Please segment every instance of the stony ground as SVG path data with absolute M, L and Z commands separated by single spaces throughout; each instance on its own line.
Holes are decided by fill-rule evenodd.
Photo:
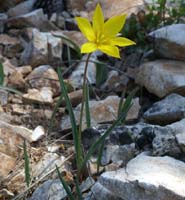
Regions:
M 55 166 L 59 167 L 63 176 L 73 191 L 75 170 L 74 163 L 74 150 L 72 138 L 70 120 L 63 100 L 52 121 L 52 115 L 61 93 L 56 67 L 61 67 L 72 105 L 77 123 L 79 119 L 82 96 L 82 79 L 86 56 L 80 57 L 77 50 L 85 40 L 79 31 L 74 20 L 74 16 L 82 16 L 89 17 L 96 6 L 96 1 L 82 1 L 71 0 L 64 4 L 49 4 L 51 8 L 46 4 L 35 4 L 36 0 L 23 1 L 19 0 L 0 1 L 0 58 L 5 76 L 0 88 L 0 199 L 60 200 L 67 199 L 67 195 L 58 178 Z M 86 122 L 83 118 L 83 140 L 84 150 L 87 151 L 92 142 L 102 135 L 117 117 L 118 109 L 122 92 L 127 96 L 135 87 L 139 87 L 127 116 L 126 123 L 117 126 L 106 140 L 101 163 L 100 173 L 97 172 L 97 166 L 95 160 L 96 152 L 89 162 L 89 176 L 84 179 L 80 186 L 85 200 L 185 200 L 185 53 L 185 17 L 177 24 L 172 24 L 168 26 L 162 26 L 148 33 L 147 38 L 153 48 L 148 52 L 130 51 L 133 49 L 122 49 L 120 61 L 97 52 L 90 57 L 91 61 L 88 66 L 88 78 L 92 91 L 90 97 L 90 109 L 92 125 L 92 129 L 86 129 Z M 151 2 L 142 0 L 124 1 L 100 0 L 106 18 L 127 12 L 128 18 L 146 8 L 144 4 Z M 23 144 L 26 141 L 30 164 L 31 183 L 28 188 L 25 182 Z M 101 82 L 97 82 L 98 67 L 105 67 L 104 76 Z

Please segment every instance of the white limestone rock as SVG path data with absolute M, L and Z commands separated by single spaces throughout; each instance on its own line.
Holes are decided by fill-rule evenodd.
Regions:
M 143 63 L 140 67 L 139 72 L 136 78 L 136 82 L 140 85 L 145 87 L 149 92 L 154 94 L 161 98 L 166 96 L 171 93 L 175 92 L 176 93 L 183 94 L 185 91 L 185 62 L 180 61 L 164 60 L 155 60 L 155 61 Z
M 110 172 L 106 172 L 102 174 L 99 180 L 100 184 L 101 184 L 110 191 L 116 196 L 124 200 L 185 200 L 185 163 L 179 161 L 167 156 L 163 157 L 153 157 L 149 156 L 145 153 L 142 153 L 128 163 L 126 167 L 119 170 Z
M 185 36 L 184 38 L 185 32 L 185 24 L 171 24 L 173 25 L 166 26 L 156 30 L 150 33 L 149 35 L 155 43 L 154 48 L 155 46 L 155 51 L 163 57 L 165 58 L 174 59 L 185 61 L 185 53 L 184 55 L 185 47 Z

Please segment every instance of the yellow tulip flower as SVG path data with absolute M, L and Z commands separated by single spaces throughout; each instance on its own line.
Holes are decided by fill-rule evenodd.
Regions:
M 104 16 L 101 8 L 99 4 L 98 3 L 93 14 L 92 24 L 90 23 L 88 19 L 81 17 L 77 17 L 75 18 L 77 22 L 79 28 L 88 41 L 84 44 L 82 45 L 81 49 L 81 53 L 90 53 L 95 51 L 98 50 L 102 51 L 104 53 L 113 57 L 120 58 L 120 55 L 119 50 L 117 46 L 121 47 L 133 45 L 136 43 L 124 37 L 119 37 L 118 34 L 121 30 L 125 23 L 126 17 L 126 15 L 123 15 L 115 16 L 106 21 L 104 21 Z

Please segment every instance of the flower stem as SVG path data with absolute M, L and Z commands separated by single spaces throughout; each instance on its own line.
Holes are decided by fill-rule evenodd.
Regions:
M 83 81 L 82 89 L 83 89 L 82 101 L 81 106 L 80 116 L 79 129 L 79 138 L 81 142 L 82 123 L 83 115 L 84 105 L 86 100 L 85 95 L 86 86 L 87 82 L 87 70 L 89 61 L 91 54 L 92 53 L 88 54 L 85 64 L 84 74 Z

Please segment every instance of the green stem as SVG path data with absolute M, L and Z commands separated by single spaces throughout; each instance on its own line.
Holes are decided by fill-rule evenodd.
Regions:
M 82 123 L 83 115 L 84 105 L 86 100 L 85 95 L 85 89 L 87 82 L 87 69 L 89 61 L 91 54 L 92 53 L 88 54 L 87 59 L 85 63 L 84 75 L 83 80 L 83 86 L 82 84 L 83 93 L 81 107 L 80 115 L 79 130 L 79 138 L 80 140 L 78 141 L 81 141 Z
M 78 135 L 78 139 L 80 145 L 81 143 L 81 139 L 82 127 L 82 123 L 83 115 L 84 107 L 86 100 L 86 93 L 85 93 L 87 81 L 87 69 L 89 61 L 91 54 L 92 53 L 88 54 L 85 64 L 84 75 L 83 80 L 82 91 L 83 89 L 82 100 L 81 104 L 80 117 L 79 126 Z M 83 159 L 84 158 L 80 157 L 80 161 L 77 163 L 80 165 L 77 165 L 77 172 L 78 170 L 77 175 L 79 179 L 82 176 L 81 171 L 82 173 L 81 166 L 82 162 L 83 164 Z M 86 169 L 82 170 L 85 172 L 86 172 Z

